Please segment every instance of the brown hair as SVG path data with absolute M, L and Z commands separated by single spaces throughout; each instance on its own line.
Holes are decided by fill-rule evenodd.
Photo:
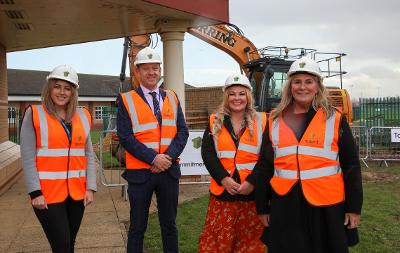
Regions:
M 324 119 L 325 121 L 334 114 L 334 106 L 330 105 L 327 98 L 328 94 L 327 90 L 323 84 L 323 80 L 318 77 L 309 75 L 313 77 L 316 82 L 318 92 L 315 95 L 312 101 L 312 106 L 316 112 L 320 107 L 325 115 Z M 290 77 L 283 86 L 282 95 L 282 99 L 279 105 L 271 115 L 272 120 L 280 119 L 283 110 L 290 105 L 293 105 L 294 100 L 292 93 L 291 94 L 292 82 L 296 74 L 295 74 L 290 76 Z
M 230 110 L 228 100 L 230 89 L 234 86 L 232 86 L 225 90 L 223 94 L 223 101 L 219 107 L 216 111 L 214 117 L 214 123 L 215 133 L 212 134 L 214 138 L 217 138 L 221 131 L 223 125 L 224 117 L 226 116 L 230 116 Z M 251 138 L 254 134 L 254 129 L 253 122 L 254 124 L 254 119 L 256 116 L 256 112 L 254 108 L 254 101 L 251 90 L 250 89 L 245 87 L 246 94 L 247 100 L 247 104 L 245 110 L 245 121 L 249 130 Z
M 54 102 L 51 97 L 51 93 L 55 85 L 58 80 L 64 81 L 66 82 L 65 80 L 57 79 L 48 79 L 44 87 L 43 88 L 41 96 L 41 101 L 49 115 L 54 118 L 59 119 L 59 118 L 56 111 Z M 75 85 L 68 82 L 66 83 L 69 83 L 71 87 L 71 97 L 66 107 L 66 115 L 65 122 L 67 123 L 71 122 L 76 112 L 78 104 L 78 93 L 77 89 Z

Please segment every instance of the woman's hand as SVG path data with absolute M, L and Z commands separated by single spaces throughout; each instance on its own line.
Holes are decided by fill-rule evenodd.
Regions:
M 87 190 L 84 196 L 84 206 L 86 206 L 93 202 L 94 200 L 94 191 L 92 190 Z
M 37 197 L 33 199 L 32 200 L 32 206 L 40 210 L 48 209 L 47 203 L 46 200 L 43 195 Z
M 261 214 L 263 215 L 259 215 L 260 222 L 261 221 L 264 225 L 265 227 L 269 227 L 270 221 L 270 214 Z
M 240 186 L 238 190 L 237 191 L 238 194 L 247 195 L 249 195 L 255 188 L 250 182 L 246 181 L 244 181 Z
M 240 186 L 241 185 L 237 183 L 230 177 L 225 177 L 225 178 L 221 180 L 221 184 L 224 186 L 228 193 L 232 195 L 236 195 L 238 190 Z
M 345 226 L 348 225 L 347 227 L 348 229 L 352 229 L 357 228 L 358 225 L 360 220 L 360 214 L 356 213 L 345 213 L 345 219 L 344 224 Z

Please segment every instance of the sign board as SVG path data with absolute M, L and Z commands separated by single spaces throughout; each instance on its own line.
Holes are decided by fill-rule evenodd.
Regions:
M 392 128 L 391 131 L 391 142 L 400 142 L 400 128 Z
M 210 175 L 206 168 L 203 162 L 201 155 L 201 145 L 204 132 L 202 129 L 198 131 L 189 131 L 189 137 L 186 145 L 180 157 L 180 162 L 179 162 L 182 175 Z

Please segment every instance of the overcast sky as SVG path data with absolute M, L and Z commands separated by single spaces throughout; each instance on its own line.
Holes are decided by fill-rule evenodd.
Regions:
M 321 52 L 338 52 L 348 54 L 342 60 L 342 69 L 349 73 L 343 76 L 343 88 L 347 89 L 353 99 L 373 97 L 379 97 L 400 95 L 400 0 L 338 0 L 334 1 L 306 0 L 301 1 L 295 0 L 278 1 L 254 0 L 245 1 L 241 0 L 230 0 L 230 22 L 238 26 L 243 32 L 245 36 L 259 48 L 267 46 L 277 46 L 313 48 Z M 54 67 L 65 64 L 70 64 L 78 73 L 120 76 L 123 47 L 123 39 L 112 40 L 41 49 L 16 52 L 7 54 L 7 68 L 51 71 Z M 223 85 L 229 75 L 239 70 L 238 64 L 228 55 L 187 33 L 183 42 L 184 52 L 185 83 L 198 87 Z M 328 85 L 340 86 L 340 81 L 336 78 L 327 78 L 324 83 Z M 162 56 L 162 42 L 155 48 Z

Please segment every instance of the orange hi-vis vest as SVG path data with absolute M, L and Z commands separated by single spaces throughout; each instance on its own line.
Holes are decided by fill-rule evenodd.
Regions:
M 41 186 L 41 191 L 48 204 L 63 202 L 69 195 L 75 200 L 83 200 L 86 190 L 86 160 L 85 151 L 87 142 L 85 141 L 90 137 L 91 119 L 89 112 L 82 108 L 78 108 L 76 113 L 72 120 L 72 124 L 71 143 L 69 140 L 64 128 L 58 119 L 51 117 L 47 112 L 43 105 L 32 105 L 33 118 L 33 122 L 36 133 L 36 164 Z
M 263 133 L 265 129 L 267 121 L 266 113 L 257 113 L 257 115 L 254 119 L 254 135 L 250 138 L 250 133 L 247 127 L 239 140 L 239 144 L 237 148 L 228 130 L 223 126 L 217 139 L 214 139 L 214 143 L 217 156 L 221 162 L 224 168 L 230 175 L 231 178 L 237 168 L 242 184 L 251 172 L 259 159 Z M 221 195 L 225 189 L 223 186 L 219 186 L 217 182 L 212 178 L 210 186 L 210 192 L 215 195 Z M 210 115 L 210 129 L 213 133 L 215 132 L 214 115 Z
M 337 112 L 324 122 L 324 112 L 320 108 L 310 123 L 299 143 L 293 131 L 285 124 L 282 118 L 274 120 L 269 120 L 270 137 L 274 151 L 274 175 L 270 183 L 276 193 L 282 196 L 288 194 L 297 181 L 300 181 L 305 198 L 312 206 L 326 206 L 338 203 L 344 201 L 344 185 L 341 167 L 339 161 L 338 135 L 341 118 L 341 113 Z
M 177 115 L 178 101 L 175 93 L 169 90 L 165 90 L 166 96 L 164 100 L 161 114 L 162 116 L 162 123 L 161 132 L 158 121 L 153 112 L 146 102 L 140 96 L 135 90 L 122 94 L 121 93 L 122 100 L 131 118 L 133 134 L 134 138 L 145 145 L 146 147 L 154 149 L 158 153 L 163 154 L 177 134 Z M 136 158 L 126 151 L 126 163 L 127 169 L 148 169 L 152 166 Z

